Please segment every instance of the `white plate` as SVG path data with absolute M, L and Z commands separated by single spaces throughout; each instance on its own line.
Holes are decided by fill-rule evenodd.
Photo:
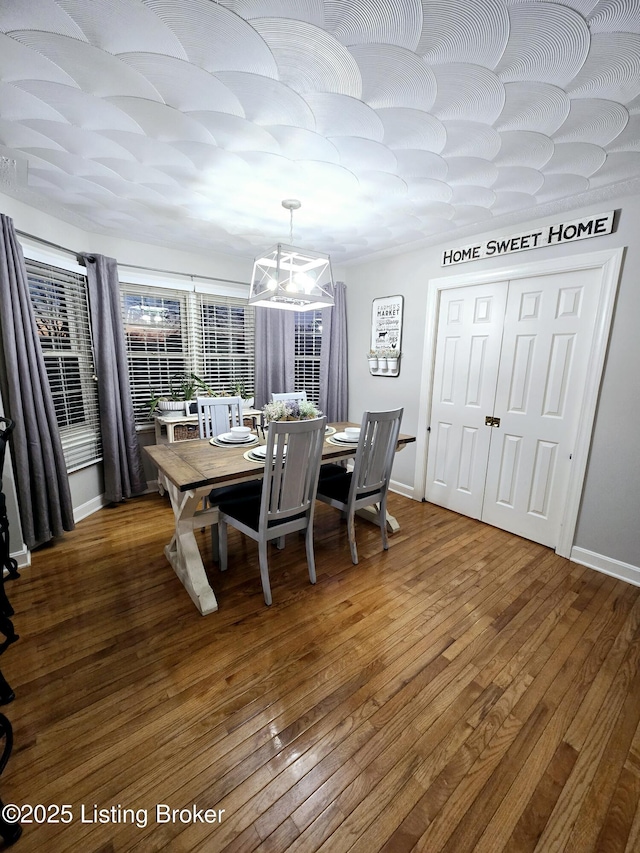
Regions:
M 209 444 L 219 447 L 229 449 L 233 447 L 244 447 L 259 443 L 258 442 L 258 436 L 252 435 L 247 440 L 241 441 L 230 441 L 222 440 L 218 437 L 214 437 L 209 440 Z
M 262 446 L 256 448 L 250 451 L 253 455 L 260 458 L 265 459 L 267 450 L 266 446 L 262 445 Z M 284 447 L 284 451 L 286 454 L 286 444 Z M 275 456 L 275 450 L 274 453 Z
M 354 445 L 359 443 L 359 438 L 353 439 L 347 437 L 346 433 L 342 432 L 334 434 L 333 439 L 342 443 Z
M 251 442 L 254 438 L 254 436 L 250 434 L 238 437 L 236 437 L 232 432 L 229 432 L 218 435 L 217 439 L 223 442 L 227 443 L 241 444 Z

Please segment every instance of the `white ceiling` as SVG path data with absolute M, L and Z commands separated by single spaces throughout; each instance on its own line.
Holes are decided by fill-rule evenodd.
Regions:
M 0 0 L 0 158 L 0 190 L 87 230 L 158 244 L 250 256 L 279 240 L 289 241 L 289 214 L 280 205 L 284 197 L 300 198 L 303 207 L 294 215 L 294 243 L 331 253 L 334 264 L 378 252 L 454 240 L 495 223 L 501 225 L 638 190 L 640 178 L 640 0 L 339 0 Z

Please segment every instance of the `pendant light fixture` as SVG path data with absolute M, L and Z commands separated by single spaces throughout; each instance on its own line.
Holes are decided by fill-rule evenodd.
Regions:
M 253 268 L 249 304 L 295 311 L 304 311 L 334 306 L 334 286 L 329 254 L 298 248 L 291 245 L 277 244 L 255 259 Z M 281 202 L 283 207 L 290 211 L 290 240 L 293 244 L 293 211 L 301 208 L 301 202 L 296 199 L 286 199 Z

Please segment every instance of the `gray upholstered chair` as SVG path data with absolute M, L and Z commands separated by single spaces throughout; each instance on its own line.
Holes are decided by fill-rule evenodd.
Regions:
M 358 564 L 354 518 L 356 510 L 379 504 L 378 511 L 384 551 L 388 549 L 386 526 L 386 506 L 389 483 L 403 413 L 403 409 L 388 411 L 364 413 L 359 440 L 352 473 L 336 464 L 322 465 L 317 493 L 317 499 L 342 511 L 346 516 L 348 536 L 353 564 Z
M 313 521 L 316 492 L 325 431 L 326 417 L 288 422 L 270 422 L 267 433 L 265 472 L 260 495 L 240 499 L 221 502 L 219 506 L 219 532 L 220 570 L 227 570 L 227 525 L 231 525 L 246 535 L 258 542 L 260 571 L 265 602 L 270 606 L 272 599 L 269 578 L 267 547 L 269 541 L 282 538 L 288 533 L 305 530 L 306 551 L 310 583 L 316 582 L 313 542 Z

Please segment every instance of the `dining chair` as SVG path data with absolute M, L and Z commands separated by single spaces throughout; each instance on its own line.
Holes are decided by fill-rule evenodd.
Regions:
M 323 465 L 320 474 L 317 495 L 317 499 L 342 511 L 346 516 L 348 536 L 353 564 L 358 563 L 355 533 L 355 511 L 378 504 L 378 513 L 384 551 L 388 549 L 386 525 L 386 511 L 387 495 L 403 412 L 401 408 L 396 410 L 364 413 L 361 426 L 361 430 L 352 473 L 336 464 Z
M 293 400 L 298 401 L 307 401 L 307 396 L 306 391 L 299 391 L 279 393 L 272 393 L 271 398 L 273 402 L 280 400 L 281 401 Z
M 231 525 L 258 543 L 260 571 L 265 603 L 270 606 L 272 599 L 269 578 L 267 547 L 269 540 L 282 539 L 287 533 L 306 530 L 305 543 L 310 582 L 315 585 L 316 579 L 313 545 L 313 521 L 316 492 L 327 417 L 287 422 L 270 422 L 267 433 L 265 472 L 260 495 L 221 503 L 219 507 L 219 534 L 220 570 L 226 570 L 228 544 L 227 525 Z
M 12 845 L 19 839 L 22 834 L 22 827 L 20 823 L 16 821 L 10 821 L 5 818 L 4 802 L 0 798 L 0 836 L 3 841 L 2 849 L 5 849 Z M 8 761 L 12 751 L 13 745 L 13 731 L 11 723 L 4 714 L 0 714 L 0 743 L 2 744 L 0 758 L 0 775 L 1 775 Z
M 210 438 L 229 431 L 231 426 L 243 426 L 242 409 L 242 399 L 239 395 L 234 397 L 197 397 L 197 412 L 200 438 Z
M 242 426 L 242 399 L 239 395 L 235 397 L 211 397 L 197 398 L 197 405 L 198 421 L 200 438 L 207 438 L 214 437 L 228 431 L 233 426 Z M 213 489 L 205 499 L 204 505 L 213 507 L 217 506 L 224 500 L 233 500 L 260 494 L 261 484 L 260 479 L 247 482 Z M 219 556 L 219 546 L 218 525 L 214 522 L 211 526 L 211 542 L 213 559 L 218 562 Z

